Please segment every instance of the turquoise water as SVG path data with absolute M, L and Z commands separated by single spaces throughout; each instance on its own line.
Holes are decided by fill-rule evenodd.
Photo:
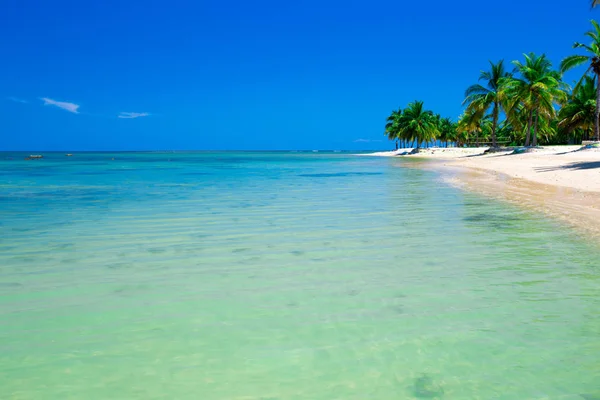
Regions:
M 557 223 L 522 210 L 444 185 L 435 172 L 406 167 L 404 160 L 358 157 L 340 153 L 132 153 L 102 154 L 82 153 L 69 158 L 54 153 L 39 161 L 22 161 L 22 154 L 0 154 L 0 399 L 489 399 L 600 399 L 600 250 Z

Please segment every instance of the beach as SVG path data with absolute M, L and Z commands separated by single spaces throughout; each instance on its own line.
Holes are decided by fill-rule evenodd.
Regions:
M 512 154 L 512 150 L 484 155 L 487 148 L 437 148 L 423 149 L 417 154 L 401 156 L 407 149 L 390 152 L 379 152 L 372 155 L 412 159 L 438 161 L 418 166 L 436 169 L 442 172 L 445 181 L 457 186 L 486 195 L 497 197 L 516 203 L 523 207 L 534 209 L 546 213 L 595 236 L 600 236 L 600 151 L 593 149 L 581 150 L 582 146 L 548 146 L 530 153 L 520 154 Z

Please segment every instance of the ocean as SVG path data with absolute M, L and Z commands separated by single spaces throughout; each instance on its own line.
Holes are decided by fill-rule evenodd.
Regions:
M 43 160 L 24 161 L 24 153 L 0 153 L 0 399 L 310 399 L 600 399 L 600 248 L 575 231 L 537 213 L 445 185 L 440 172 L 417 168 L 413 161 L 319 152 L 161 152 L 151 153 L 46 153 Z

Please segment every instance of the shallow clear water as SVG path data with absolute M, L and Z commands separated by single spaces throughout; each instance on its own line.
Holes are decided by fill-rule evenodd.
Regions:
M 0 398 L 29 399 L 433 399 L 600 399 L 600 249 L 577 238 L 571 231 L 543 217 L 445 186 L 434 172 L 405 167 L 404 160 L 356 157 L 344 154 L 260 153 L 155 153 L 79 154 L 69 159 L 58 153 L 39 161 L 22 161 L 22 154 L 2 154 L 0 158 Z

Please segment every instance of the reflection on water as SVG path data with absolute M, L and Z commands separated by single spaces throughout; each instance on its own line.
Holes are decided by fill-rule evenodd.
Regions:
M 0 389 L 3 397 L 29 399 L 100 398 L 255 399 L 592 399 L 600 396 L 600 289 L 599 252 L 551 220 L 442 185 L 434 172 L 398 167 L 402 160 L 356 158 L 342 154 L 211 153 L 151 154 L 120 153 L 48 157 L 34 163 L 0 157 Z

